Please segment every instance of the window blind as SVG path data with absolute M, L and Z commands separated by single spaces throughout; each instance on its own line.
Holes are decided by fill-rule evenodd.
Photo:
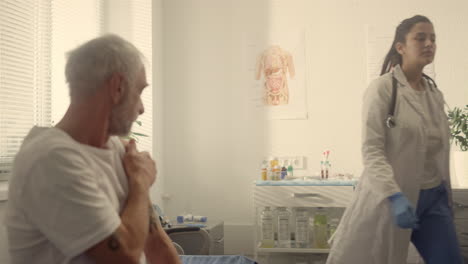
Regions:
M 67 52 L 82 43 L 103 33 L 104 15 L 104 3 L 110 0 L 82 0 L 78 1 L 60 0 L 0 0 L 0 180 L 7 180 L 10 174 L 12 162 L 26 134 L 33 125 L 48 126 L 59 121 L 67 109 L 69 102 L 69 94 L 64 72 Z M 151 65 L 152 54 L 151 31 L 151 0 L 124 0 L 130 5 L 129 16 L 123 19 L 130 24 L 132 35 L 129 40 L 139 48 L 148 60 L 146 67 L 148 81 L 151 85 L 152 70 Z M 145 107 L 145 114 L 138 119 L 142 122 L 143 126 L 134 125 L 134 132 L 145 134 L 150 137 L 141 137 L 138 144 L 140 149 L 152 152 L 152 88 L 148 87 L 142 96 Z
M 65 75 L 66 53 L 87 41 L 100 35 L 102 31 L 103 21 L 103 0 L 81 0 L 77 1 L 65 0 L 52 0 L 52 25 L 51 29 L 52 39 L 51 43 L 52 47 L 52 59 L 51 63 L 52 75 L 52 85 L 51 89 L 52 95 L 52 123 L 55 124 L 60 121 L 67 109 L 70 102 L 68 86 L 65 79 Z
M 149 86 L 144 91 L 142 95 L 142 99 L 145 109 L 145 113 L 138 118 L 142 123 L 142 127 L 134 124 L 132 131 L 148 135 L 148 137 L 139 137 L 138 144 L 139 150 L 143 150 L 152 153 L 153 149 L 152 143 L 153 141 L 153 106 L 152 71 L 152 67 L 151 63 L 152 59 L 152 4 L 151 0 L 139 0 L 137 1 L 131 1 L 131 6 L 130 10 L 131 14 L 131 28 L 132 36 L 129 40 L 142 52 L 146 59 L 146 76 Z
M 50 70 L 49 65 L 51 53 L 50 48 L 51 34 L 50 4 L 50 0 L 1 0 L 0 5 L 0 180 L 8 180 L 10 175 L 12 162 L 24 138 L 33 125 L 50 126 L 51 120 Z

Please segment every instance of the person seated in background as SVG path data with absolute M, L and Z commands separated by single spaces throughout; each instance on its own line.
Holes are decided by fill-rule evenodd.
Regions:
M 140 52 L 129 42 L 116 35 L 105 35 L 84 43 L 69 53 L 65 71 L 71 99 L 69 107 L 61 121 L 54 128 L 33 127 L 25 139 L 14 161 L 12 178 L 9 187 L 9 197 L 5 220 L 8 236 L 9 250 L 13 264 L 42 264 L 131 263 L 157 263 L 181 263 L 176 250 L 161 226 L 151 204 L 149 191 L 156 178 L 156 164 L 147 152 L 138 152 L 134 139 L 124 143 L 118 136 L 128 135 L 136 118 L 145 111 L 140 97 L 143 90 L 147 85 L 145 69 Z

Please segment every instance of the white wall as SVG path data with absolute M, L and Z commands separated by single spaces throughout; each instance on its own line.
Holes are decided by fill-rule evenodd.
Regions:
M 171 198 L 165 202 L 166 214 L 173 216 L 190 211 L 195 214 L 206 215 L 211 219 L 216 218 L 224 219 L 227 224 L 251 224 L 251 188 L 259 158 L 263 155 L 268 134 L 264 130 L 265 126 L 261 116 L 251 114 L 247 97 L 248 91 L 243 88 L 244 76 L 239 76 L 243 69 L 241 38 L 244 31 L 251 27 L 261 30 L 268 25 L 267 19 L 263 14 L 261 2 L 254 1 L 248 6 L 245 1 L 164 1 L 164 109 L 165 117 L 163 125 L 164 132 L 165 182 L 164 190 Z M 226 241 L 227 248 L 230 241 Z
M 164 136 L 163 132 L 163 121 L 164 111 L 163 104 L 164 100 L 163 71 L 163 58 L 162 54 L 163 50 L 163 43 L 162 39 L 163 35 L 163 4 L 162 0 L 152 0 L 152 41 L 153 47 L 152 55 L 153 81 L 152 85 L 153 91 L 153 154 L 156 160 L 158 172 L 156 184 L 151 193 L 152 197 L 152 201 L 163 207 L 162 195 L 164 186 L 165 186 L 164 179 L 165 172 L 164 169 L 163 140 Z
M 366 24 L 388 24 L 396 26 L 401 20 L 416 14 L 426 15 L 433 21 L 437 35 L 438 49 L 436 60 L 437 82 L 445 94 L 447 102 L 453 106 L 467 104 L 468 94 L 465 78 L 468 68 L 468 57 L 466 53 L 468 38 L 466 33 L 468 4 L 465 0 L 435 1 L 420 0 L 416 1 L 397 0 L 392 1 L 358 0 L 257 0 L 165 0 L 163 4 L 164 116 L 162 124 L 164 131 L 165 182 L 164 190 L 168 197 L 165 203 L 166 212 L 172 216 L 186 212 L 224 219 L 227 225 L 242 226 L 247 230 L 253 221 L 252 194 L 253 181 L 259 178 L 258 164 L 265 155 L 307 155 L 309 170 L 302 173 L 309 174 L 316 171 L 321 151 L 326 148 L 332 149 L 331 159 L 335 169 L 359 175 L 362 169 L 360 156 L 361 102 L 362 93 L 366 87 Z M 252 77 L 245 74 L 245 35 L 257 34 L 262 39 L 273 26 L 277 29 L 304 28 L 313 33 L 306 46 L 308 120 L 280 120 L 268 121 L 254 109 L 249 98 L 247 79 Z M 226 236 L 227 252 L 240 253 L 250 247 L 248 237 L 235 237 L 236 230 Z

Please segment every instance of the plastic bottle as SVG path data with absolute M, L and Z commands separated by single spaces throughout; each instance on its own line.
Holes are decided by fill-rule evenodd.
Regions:
M 330 221 L 328 228 L 328 239 L 330 239 L 332 237 L 336 230 L 339 223 L 339 219 L 335 218 L 332 218 Z
M 314 232 L 314 223 L 313 214 L 311 214 L 311 216 L 309 218 L 309 224 L 308 228 L 309 238 L 309 244 L 311 248 L 313 248 L 315 247 Z
M 290 162 L 287 168 L 287 173 L 288 177 L 293 177 L 293 167 L 291 162 Z
M 325 208 L 321 207 L 318 207 L 315 213 L 314 218 L 314 246 L 317 248 L 322 248 L 320 249 L 328 248 L 328 233 L 327 216 Z
M 261 172 L 261 177 L 262 181 L 266 181 L 268 179 L 267 174 L 267 169 L 266 165 L 262 165 Z
M 205 216 L 193 216 L 193 221 L 196 222 L 207 222 L 207 217 Z
M 325 177 L 324 161 L 321 161 L 320 165 L 321 163 L 321 179 L 324 179 Z
M 275 181 L 277 181 L 281 180 L 281 170 L 280 166 L 276 165 L 273 169 L 275 171 L 274 175 L 275 173 Z
M 295 243 L 296 247 L 301 248 L 305 248 L 309 247 L 309 214 L 307 209 L 305 208 L 297 208 L 296 211 L 295 232 Z
M 278 217 L 278 246 L 282 248 L 289 248 L 291 244 L 290 235 L 290 212 L 288 211 L 286 207 L 278 207 L 278 213 L 277 211 Z
M 279 161 L 277 157 L 274 157 L 273 160 L 273 166 L 279 166 Z
M 184 217 L 184 222 L 193 222 L 193 215 L 191 214 L 186 214 L 182 217 Z
M 272 167 L 272 168 L 279 165 L 279 161 L 277 157 L 272 157 L 270 160 L 270 167 Z
M 267 248 L 272 248 L 275 246 L 274 239 L 273 220 L 273 216 L 272 212 L 269 207 L 265 207 L 261 214 L 261 243 L 260 247 Z
M 274 176 L 273 169 L 272 167 L 267 167 L 267 180 L 274 180 Z
M 328 179 L 329 177 L 329 169 L 331 165 L 329 161 L 326 161 L 325 164 L 325 178 Z
M 176 218 L 178 224 L 183 224 L 184 222 L 184 216 L 180 215 Z
M 286 169 L 285 164 L 283 164 L 282 168 L 281 166 L 281 171 L 280 176 L 281 180 L 284 180 L 286 178 L 287 174 L 287 167 Z

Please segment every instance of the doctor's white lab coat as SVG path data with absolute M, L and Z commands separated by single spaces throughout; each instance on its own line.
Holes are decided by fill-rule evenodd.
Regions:
M 388 128 L 385 123 L 389 111 L 392 91 L 392 73 L 384 74 L 372 82 L 364 95 L 363 116 L 363 137 L 362 152 L 364 163 L 364 170 L 357 187 L 354 197 L 348 206 L 334 237 L 327 264 L 406 264 L 411 229 L 401 229 L 394 224 L 388 197 L 397 192 L 403 192 L 415 208 L 418 200 L 422 175 L 424 171 L 425 154 L 427 142 L 427 132 L 422 121 L 422 113 L 423 109 L 419 102 L 413 98 L 410 85 L 401 69 L 398 65 L 393 72 L 398 84 L 395 112 L 396 127 Z M 444 109 L 444 101 L 442 93 L 426 81 L 426 91 L 433 93 L 439 104 L 438 118 L 443 121 L 440 130 L 443 140 L 443 153 L 437 160 L 439 166 L 451 200 L 451 194 L 449 170 L 449 125 Z

